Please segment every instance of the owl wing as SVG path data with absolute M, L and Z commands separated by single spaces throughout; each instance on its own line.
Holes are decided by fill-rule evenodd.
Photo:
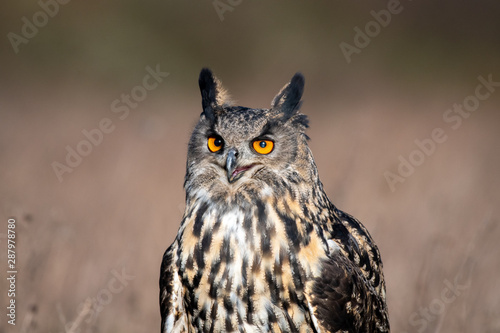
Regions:
M 337 253 L 323 260 L 322 271 L 321 275 L 314 280 L 310 291 L 309 300 L 311 316 L 319 332 L 389 332 L 387 313 L 385 309 L 385 303 L 371 286 L 358 267 L 341 253 Z
M 183 297 L 183 289 L 175 262 L 175 255 L 177 251 L 177 244 L 175 241 L 165 252 L 162 260 L 159 284 L 160 284 L 160 300 L 161 324 L 161 333 L 174 332 L 188 332 L 188 321 L 184 310 Z
M 390 332 L 388 313 L 385 300 L 385 285 L 379 251 L 365 227 L 354 217 L 333 206 L 334 215 L 332 221 L 323 225 L 329 248 L 327 255 L 321 259 L 321 273 L 313 282 L 308 295 L 309 306 L 312 307 L 311 314 L 313 320 L 322 327 L 321 331 L 332 332 Z

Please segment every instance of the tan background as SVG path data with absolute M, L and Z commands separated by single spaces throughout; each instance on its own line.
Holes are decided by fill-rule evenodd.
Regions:
M 184 194 L 182 189 L 188 136 L 202 108 L 196 78 L 203 65 L 212 68 L 241 106 L 267 107 L 275 93 L 298 70 L 307 78 L 302 111 L 311 117 L 310 142 L 326 190 L 335 205 L 359 218 L 369 229 L 381 250 L 387 283 L 387 294 L 393 332 L 500 332 L 499 244 L 500 86 L 455 131 L 443 119 L 443 113 L 475 92 L 479 74 L 500 82 L 500 4 L 496 1 L 463 2 L 402 1 L 401 10 L 348 64 L 339 46 L 342 41 L 352 45 L 356 27 L 363 29 L 373 18 L 369 11 L 387 9 L 387 1 L 361 2 L 233 2 L 232 11 L 225 11 L 222 22 L 211 1 L 196 2 L 71 1 L 60 8 L 16 54 L 8 38 L 9 31 L 20 35 L 24 16 L 29 20 L 42 8 L 35 0 L 2 4 L 0 26 L 0 218 L 1 309 L 6 308 L 6 234 L 8 216 L 17 220 L 17 326 L 8 325 L 1 310 L 0 332 L 159 332 L 158 277 L 162 253 L 174 239 L 182 214 Z M 67 145 L 74 148 L 85 138 L 81 131 L 95 129 L 103 118 L 110 118 L 116 130 L 103 136 L 102 142 L 59 182 L 51 165 L 54 161 L 64 163 Z M 400 155 L 407 158 L 418 148 L 414 141 L 428 139 L 435 128 L 442 128 L 447 138 L 392 192 L 383 175 L 387 170 L 396 174 Z M 170 75 L 122 120 L 110 109 L 113 101 L 142 83 L 146 66 L 157 66 Z M 123 270 L 130 280 L 115 280 Z M 456 280 L 459 288 L 447 290 Z

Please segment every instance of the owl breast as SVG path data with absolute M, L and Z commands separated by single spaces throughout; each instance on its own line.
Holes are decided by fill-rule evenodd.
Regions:
M 190 314 L 191 324 L 199 331 L 238 331 L 242 329 L 246 331 L 280 332 L 309 331 L 311 326 L 304 291 L 308 286 L 308 282 L 319 269 L 316 259 L 324 250 L 322 242 L 316 242 L 317 250 L 310 247 L 305 251 L 295 248 L 289 236 L 290 228 L 281 217 L 278 208 L 279 204 L 272 196 L 258 195 L 251 195 L 252 200 L 245 200 L 245 194 L 234 196 L 234 201 L 225 203 L 199 200 L 192 211 L 187 213 L 185 226 L 180 240 L 179 263 L 183 284 L 186 288 L 185 301 L 188 309 L 192 309 Z

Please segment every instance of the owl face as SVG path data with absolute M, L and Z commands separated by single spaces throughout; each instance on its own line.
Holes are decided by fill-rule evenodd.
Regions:
M 231 105 L 220 83 L 209 70 L 203 69 L 200 75 L 200 86 L 202 97 L 203 111 L 189 143 L 186 181 L 187 185 L 208 186 L 213 193 L 215 187 L 223 191 L 241 187 L 250 184 L 257 186 L 261 183 L 295 170 L 300 151 L 308 150 L 304 131 L 307 126 L 307 118 L 298 112 L 303 89 L 303 77 L 297 73 L 290 83 L 286 85 L 274 99 L 270 109 L 254 109 Z

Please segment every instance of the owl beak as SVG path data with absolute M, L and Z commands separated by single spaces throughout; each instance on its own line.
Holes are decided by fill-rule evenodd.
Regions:
M 236 149 L 232 148 L 228 150 L 228 152 L 226 160 L 226 164 L 227 176 L 229 183 L 231 183 L 235 181 L 235 180 L 240 177 L 237 177 L 238 173 L 235 173 L 237 162 L 238 151 Z

